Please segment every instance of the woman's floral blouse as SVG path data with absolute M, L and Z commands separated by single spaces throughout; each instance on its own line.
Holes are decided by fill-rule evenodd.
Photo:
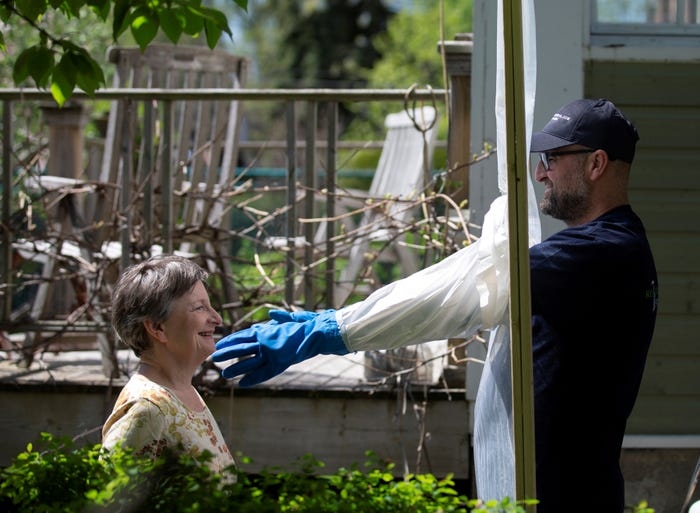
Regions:
M 140 454 L 151 454 L 157 457 L 166 447 L 175 448 L 181 445 L 186 453 L 196 457 L 205 450 L 214 455 L 209 466 L 215 471 L 219 471 L 235 463 L 215 419 L 207 407 L 200 411 L 193 411 L 186 406 L 169 390 L 139 374 L 134 374 L 119 395 L 113 410 L 102 429 L 102 445 L 109 450 L 119 443 L 124 447 L 132 447 Z

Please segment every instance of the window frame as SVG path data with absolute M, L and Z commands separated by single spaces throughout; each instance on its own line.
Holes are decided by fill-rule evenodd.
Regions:
M 623 47 L 656 48 L 700 48 L 700 23 L 695 24 L 683 23 L 621 23 L 601 22 L 597 21 L 597 0 L 590 0 L 589 46 L 594 47 L 610 48 Z

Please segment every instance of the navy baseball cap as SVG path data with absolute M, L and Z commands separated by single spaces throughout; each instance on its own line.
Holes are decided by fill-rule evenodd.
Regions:
M 623 115 L 611 101 L 604 99 L 579 99 L 560 108 L 540 132 L 533 134 L 531 141 L 531 152 L 547 152 L 567 145 L 578 144 L 594 149 L 604 149 L 611 160 L 619 159 L 629 163 L 633 161 L 636 143 L 639 139 L 638 132 L 631 122 Z

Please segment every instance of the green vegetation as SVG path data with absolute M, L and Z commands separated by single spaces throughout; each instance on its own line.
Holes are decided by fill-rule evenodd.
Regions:
M 113 41 L 117 41 L 119 37 L 128 32 L 142 49 L 154 40 L 160 32 L 169 40 L 176 44 L 183 35 L 195 37 L 203 34 L 208 46 L 214 49 L 223 34 L 232 35 L 226 16 L 219 10 L 203 6 L 201 0 L 13 0 L 0 3 L 0 50 L 6 52 L 9 39 L 6 35 L 11 27 L 29 26 L 36 40 L 12 58 L 14 84 L 22 85 L 30 79 L 37 87 L 50 89 L 53 97 L 59 105 L 63 105 L 72 95 L 76 86 L 89 94 L 106 84 L 102 67 L 90 51 L 76 42 L 76 36 L 55 32 L 56 27 L 46 23 L 58 13 L 67 20 L 94 17 L 100 25 L 111 25 Z M 230 0 L 244 10 L 247 6 L 247 0 Z
M 420 88 L 429 87 L 435 89 L 447 88 L 443 74 L 443 62 L 437 43 L 442 40 L 451 41 L 458 34 L 472 31 L 472 0 L 443 0 L 439 2 L 432 0 L 414 1 L 414 8 L 401 10 L 389 21 L 386 31 L 375 38 L 376 47 L 382 57 L 371 69 L 363 70 L 361 74 L 369 89 L 407 89 L 414 85 Z M 368 134 L 373 134 L 380 139 L 385 130 L 382 124 L 386 115 L 397 110 L 397 106 L 382 102 L 363 104 L 355 107 L 353 122 L 343 135 L 344 139 L 366 140 Z M 442 101 L 435 104 L 440 110 L 440 125 L 439 138 L 445 140 L 447 131 L 447 119 Z M 444 167 L 446 161 L 444 154 L 436 155 L 436 168 Z
M 106 454 L 99 445 L 79 445 L 67 438 L 55 438 L 45 432 L 35 447 L 32 443 L 7 467 L 0 470 L 0 511 L 7 513 L 129 513 L 133 512 L 202 513 L 238 512 L 243 513 L 452 513 L 525 513 L 526 504 L 535 504 L 534 500 L 519 502 L 510 499 L 483 501 L 468 498 L 457 490 L 451 476 L 439 478 L 431 474 L 413 474 L 397 479 L 392 472 L 394 464 L 380 461 L 373 453 L 367 453 L 367 461 L 362 467 L 355 465 L 331 473 L 323 472 L 324 464 L 309 455 L 294 463 L 292 470 L 268 469 L 256 474 L 246 473 L 244 467 L 250 460 L 240 457 L 239 468 L 231 468 L 220 474 L 210 472 L 206 464 L 210 455 L 193 458 L 168 452 L 155 460 L 118 449 Z M 627 510 L 632 513 L 655 513 L 643 502 Z M 591 513 L 600 506 L 591 500 Z M 595 490 L 589 490 L 590 496 L 595 498 Z
M 333 473 L 322 473 L 323 464 L 309 456 L 298 461 L 293 471 L 267 470 L 253 476 L 233 467 L 222 474 L 211 473 L 206 465 L 208 454 L 196 459 L 168 453 L 156 460 L 135 456 L 132 452 L 116 450 L 106 455 L 98 445 L 80 447 L 68 439 L 56 439 L 45 433 L 39 447 L 30 444 L 25 452 L 18 455 L 10 466 L 0 471 L 0 509 L 6 513 L 131 512 L 138 511 L 178 513 L 196 513 L 229 511 L 263 513 L 291 512 L 434 513 L 464 512 L 483 513 L 525 513 L 522 505 L 508 499 L 484 503 L 469 499 L 457 492 L 450 475 L 441 480 L 430 474 L 409 475 L 396 480 L 392 473 L 393 465 L 379 462 L 371 453 L 363 469 L 356 466 L 340 469 Z

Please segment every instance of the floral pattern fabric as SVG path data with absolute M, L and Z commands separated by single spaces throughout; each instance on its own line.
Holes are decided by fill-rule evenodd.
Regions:
M 196 457 L 206 450 L 214 456 L 209 463 L 213 471 L 220 471 L 235 463 L 216 421 L 208 407 L 199 412 L 191 410 L 166 388 L 139 374 L 134 374 L 119 395 L 112 412 L 105 423 L 102 432 L 102 445 L 109 450 L 119 443 L 126 447 L 132 447 L 140 454 L 158 455 L 166 448 L 173 448 L 181 446 L 186 453 Z

